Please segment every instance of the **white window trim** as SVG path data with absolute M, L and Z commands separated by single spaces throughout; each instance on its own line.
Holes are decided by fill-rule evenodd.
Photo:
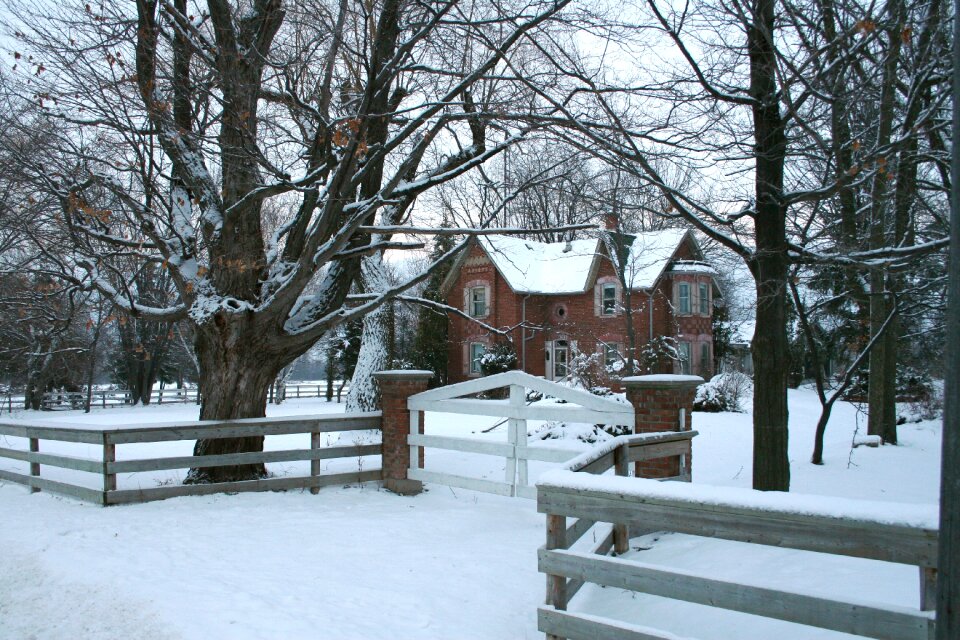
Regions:
M 689 282 L 677 282 L 675 290 L 675 302 L 677 315 L 688 316 L 692 314 L 693 307 L 692 294 L 692 288 Z M 683 287 L 687 287 L 687 309 L 683 310 L 681 291 Z
M 483 373 L 480 366 L 479 360 L 486 351 L 487 345 L 481 342 L 470 342 L 468 348 L 468 375 L 479 375 Z M 474 358 L 474 349 L 479 346 L 483 352 L 476 358 Z M 476 363 L 476 368 L 473 367 Z
M 469 293 L 470 313 L 471 317 L 479 318 L 487 316 L 487 308 L 488 306 L 486 292 L 486 287 L 481 286 L 470 287 Z M 482 306 L 478 312 L 477 308 L 478 304 Z M 477 294 L 480 293 L 479 300 Z
M 601 342 L 601 358 L 605 367 L 614 364 L 622 359 L 620 347 L 619 343 L 609 342 Z M 608 354 L 611 349 L 615 354 L 615 358 L 613 362 L 608 362 Z
M 600 312 L 602 316 L 608 317 L 617 315 L 619 299 L 618 290 L 619 288 L 616 283 L 610 282 L 600 283 Z M 606 293 L 609 289 L 613 291 L 612 301 L 612 305 L 609 311 L 607 310 L 606 305 L 607 302 Z
M 710 299 L 710 284 L 700 282 L 697 287 L 698 291 L 698 311 L 700 315 L 708 317 L 711 316 Z
M 472 318 L 488 318 L 492 311 L 491 286 L 486 280 L 476 280 L 466 283 L 463 292 L 464 303 L 463 312 Z M 473 305 L 473 292 L 478 289 L 482 289 L 484 298 L 484 313 L 480 315 L 475 315 Z

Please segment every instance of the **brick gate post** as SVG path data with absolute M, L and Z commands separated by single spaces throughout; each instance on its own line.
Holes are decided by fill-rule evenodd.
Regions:
M 414 495 L 422 491 L 422 482 L 407 478 L 410 458 L 407 437 L 410 433 L 410 411 L 407 406 L 407 398 L 428 389 L 428 382 L 434 375 L 432 371 L 418 370 L 385 370 L 373 374 L 379 385 L 381 393 L 382 421 L 382 480 L 384 488 L 402 495 Z M 423 412 L 419 412 L 419 432 L 423 433 Z
M 622 380 L 628 402 L 634 407 L 636 420 L 634 433 L 644 433 L 671 431 L 689 431 L 692 427 L 691 415 L 697 386 L 705 381 L 699 376 L 662 374 L 627 377 Z M 655 478 L 666 478 L 678 476 L 682 473 L 677 456 L 637 462 L 635 473 L 636 477 Z M 683 473 L 692 473 L 692 463 L 690 455 L 684 456 Z

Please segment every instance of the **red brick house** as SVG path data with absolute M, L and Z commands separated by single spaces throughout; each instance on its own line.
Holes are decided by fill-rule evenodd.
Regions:
M 622 289 L 607 247 L 612 245 L 600 237 L 561 243 L 541 243 L 510 236 L 491 235 L 476 237 L 453 266 L 441 289 L 448 304 L 488 325 L 501 329 L 509 327 L 520 370 L 552 380 L 563 378 L 573 354 L 598 352 L 608 365 L 622 359 L 627 341 Z M 712 373 L 713 344 L 711 321 L 714 296 L 719 295 L 713 268 L 707 264 L 691 230 L 671 229 L 624 236 L 626 280 L 631 289 L 631 304 L 636 343 L 639 349 L 659 335 L 677 338 L 681 361 L 664 365 L 664 373 L 693 373 L 709 377 Z M 498 338 L 477 323 L 450 313 L 448 370 L 451 383 L 480 375 L 479 358 Z

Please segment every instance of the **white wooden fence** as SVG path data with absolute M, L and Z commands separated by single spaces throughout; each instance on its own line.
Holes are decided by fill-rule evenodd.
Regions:
M 622 403 L 541 379 L 520 371 L 511 371 L 427 391 L 410 397 L 407 405 L 411 411 L 410 458 L 409 479 L 501 495 L 536 498 L 536 488 L 529 485 L 528 460 L 561 463 L 577 456 L 579 452 L 553 447 L 527 446 L 527 420 L 551 420 L 595 424 L 634 426 L 634 408 Z M 503 417 L 508 419 L 508 442 L 492 442 L 475 438 L 425 435 L 419 422 L 419 411 Z M 419 464 L 420 450 L 425 447 L 501 457 L 505 458 L 504 482 L 422 469 Z M 566 402 L 554 405 L 529 405 L 526 399 L 528 389 Z M 490 400 L 461 397 L 491 391 L 509 386 L 509 400 Z

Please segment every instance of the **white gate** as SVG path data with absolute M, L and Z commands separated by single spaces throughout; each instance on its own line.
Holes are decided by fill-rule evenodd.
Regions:
M 411 416 L 409 437 L 410 459 L 408 475 L 410 479 L 508 496 L 536 498 L 536 489 L 528 483 L 528 460 L 563 463 L 581 453 L 567 449 L 527 446 L 527 420 L 552 420 L 633 427 L 635 422 L 634 408 L 628 405 L 542 379 L 520 371 L 511 371 L 431 390 L 411 396 L 408 401 Z M 471 438 L 419 434 L 419 411 L 503 417 L 508 419 L 508 442 L 492 442 Z M 423 447 L 435 448 L 503 457 L 506 462 L 503 482 L 422 469 L 419 464 L 420 452 Z M 541 406 L 528 406 L 526 402 L 527 389 L 565 401 L 563 405 Z M 509 386 L 509 400 L 485 400 L 461 397 Z

